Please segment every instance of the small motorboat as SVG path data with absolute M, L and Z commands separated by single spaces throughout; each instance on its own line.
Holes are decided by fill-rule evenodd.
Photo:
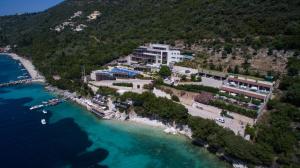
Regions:
M 43 113 L 46 114 L 47 114 L 47 111 L 46 110 L 42 110 Z
M 46 120 L 45 119 L 41 119 L 42 126 L 43 125 L 47 124 L 46 123 Z
M 36 105 L 31 107 L 30 106 L 30 110 L 34 110 L 40 108 L 41 108 L 45 105 Z

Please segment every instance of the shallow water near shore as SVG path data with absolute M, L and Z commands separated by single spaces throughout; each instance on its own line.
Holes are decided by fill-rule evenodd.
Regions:
M 47 92 L 42 85 L 36 84 L 30 85 L 21 85 L 10 87 L 0 88 L 0 130 L 1 134 L 0 145 L 0 161 L 1 167 L 88 167 L 139 168 L 164 168 L 168 167 L 173 168 L 214 168 L 227 167 L 228 165 L 220 161 L 213 155 L 201 148 L 193 146 L 188 139 L 182 136 L 164 134 L 161 128 L 156 128 L 131 122 L 104 120 L 99 119 L 81 107 L 71 102 L 65 102 L 57 106 L 48 108 L 48 113 L 44 114 L 39 110 L 30 112 L 29 107 L 51 98 L 55 95 Z M 43 118 L 47 120 L 47 125 L 42 125 L 40 121 Z M 13 76 L 16 74 L 9 74 Z

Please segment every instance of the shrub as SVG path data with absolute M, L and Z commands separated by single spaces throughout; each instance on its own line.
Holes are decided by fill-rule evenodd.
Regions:
M 172 95 L 171 99 L 174 101 L 179 102 L 180 100 L 178 96 L 174 95 Z
M 186 81 L 187 80 L 187 76 L 186 75 L 182 75 L 181 78 L 182 81 Z
M 225 103 L 225 102 L 218 100 L 213 100 L 215 101 L 210 101 L 209 104 L 213 106 L 219 107 L 219 108 L 227 110 L 233 112 L 241 114 L 247 116 L 251 118 L 256 118 L 257 116 L 257 111 L 245 109 L 241 107 L 234 105 Z
M 177 123 L 181 124 L 185 124 L 187 123 L 188 113 L 187 109 L 182 105 L 174 102 L 173 101 L 166 98 L 156 97 L 153 93 L 147 92 L 140 94 L 130 92 L 126 92 L 121 96 L 120 97 L 122 100 L 129 99 L 133 100 L 135 108 L 139 106 L 138 111 L 135 111 L 138 115 L 149 118 L 163 120 L 161 121 L 170 123 L 174 121 Z
M 98 93 L 99 93 L 103 95 L 117 95 L 117 89 L 111 88 L 108 87 L 100 86 L 97 92 Z
M 169 67 L 167 66 L 161 66 L 161 67 L 159 71 L 159 75 L 164 78 L 167 77 L 171 76 L 171 72 L 172 73 Z
M 203 91 L 214 93 L 216 93 L 220 90 L 219 89 L 207 86 L 199 85 L 179 85 L 174 87 L 179 90 L 183 90 L 192 92 L 196 92 L 201 93 Z
M 197 74 L 191 74 L 191 81 L 196 82 L 201 82 L 202 81 L 201 77 L 196 75 Z
M 245 134 L 249 134 L 251 139 L 253 140 L 255 136 L 255 128 L 250 126 L 250 125 L 247 124 L 245 130 Z
M 222 151 L 226 155 L 244 161 L 249 164 L 264 165 L 270 165 L 272 162 L 272 151 L 262 145 L 258 144 L 252 144 L 241 137 L 236 135 L 231 131 L 227 129 L 223 129 L 221 126 L 217 125 L 214 121 L 198 117 L 194 117 L 190 116 L 188 120 L 188 126 L 192 129 L 193 135 L 193 139 L 197 141 L 198 140 L 208 142 L 209 146 L 215 148 L 216 151 Z
M 118 86 L 129 87 L 133 87 L 133 84 L 131 83 L 113 83 L 114 86 Z
M 142 89 L 153 90 L 154 87 L 152 83 L 150 84 L 146 84 L 142 87 L 144 88 Z

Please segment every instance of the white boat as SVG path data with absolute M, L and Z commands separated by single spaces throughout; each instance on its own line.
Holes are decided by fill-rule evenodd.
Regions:
M 46 114 L 47 114 L 47 111 L 46 110 L 42 110 L 43 113 Z
M 28 109 L 32 110 L 37 109 L 43 107 L 45 105 L 35 105 L 37 106 L 33 106 Z
M 45 119 L 41 119 L 42 126 L 43 125 L 47 124 L 46 123 L 46 120 Z

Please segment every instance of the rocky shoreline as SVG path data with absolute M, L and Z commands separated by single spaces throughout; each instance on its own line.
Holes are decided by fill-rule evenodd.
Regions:
M 67 90 L 63 90 L 53 86 L 47 84 L 45 79 L 35 68 L 31 61 L 27 59 L 21 57 L 16 54 L 12 53 L 5 53 L 14 59 L 20 61 L 30 74 L 34 82 L 46 83 L 45 89 L 59 96 L 66 98 L 71 101 L 84 107 L 89 111 L 98 116 L 101 116 L 102 119 L 123 121 L 132 122 L 140 124 L 146 125 L 163 129 L 164 132 L 168 134 L 179 135 L 183 135 L 192 140 L 192 143 L 197 146 L 201 146 L 208 149 L 209 146 L 204 142 L 199 143 L 199 141 L 192 138 L 192 132 L 190 128 L 186 125 L 176 125 L 175 123 L 171 124 L 165 124 L 158 120 L 152 120 L 149 118 L 142 117 L 137 115 L 133 110 L 127 114 L 124 112 L 108 110 L 102 110 L 101 115 L 98 114 L 93 111 L 93 107 L 97 106 L 89 99 L 84 97 L 80 97 L 76 92 L 72 93 Z M 222 160 L 224 160 L 229 163 L 232 163 L 233 167 L 237 167 L 246 168 L 245 164 L 237 163 L 239 164 L 234 164 L 235 161 L 229 157 L 223 155 L 217 156 Z
M 151 119 L 139 116 L 133 111 L 132 111 L 127 114 L 125 112 L 121 112 L 117 110 L 112 112 L 111 108 L 108 110 L 103 110 L 102 112 L 103 116 L 101 118 L 109 120 L 115 120 L 133 122 L 137 123 L 154 127 L 162 128 L 163 129 L 165 133 L 174 135 L 177 134 L 183 135 L 191 139 L 192 139 L 192 132 L 190 128 L 186 125 L 179 127 L 178 125 L 174 124 L 172 125 L 168 124 L 164 124 L 163 122 L 156 120 L 151 120 Z M 93 113 L 92 109 L 97 108 L 97 104 L 96 106 L 90 99 L 82 97 L 79 98 L 77 94 L 76 93 L 72 93 L 68 91 L 59 89 L 56 87 L 48 85 L 48 86 L 44 87 L 49 91 L 60 96 L 62 96 L 84 107 Z M 110 104 L 112 104 L 110 99 Z
M 115 120 L 127 122 L 133 122 L 139 124 L 145 125 L 162 129 L 166 134 L 181 135 L 182 135 L 190 139 L 194 145 L 206 148 L 209 152 L 214 153 L 215 153 L 217 157 L 221 160 L 225 161 L 228 163 L 232 164 L 233 167 L 240 168 L 247 168 L 247 167 L 244 163 L 224 154 L 225 153 L 216 153 L 210 149 L 210 147 L 205 141 L 194 139 L 192 137 L 192 130 L 186 125 L 181 125 L 181 126 L 174 124 L 165 124 L 162 122 L 158 120 L 152 120 L 149 118 L 142 117 L 137 115 L 134 111 L 132 111 L 127 114 L 124 112 L 107 110 L 102 113 L 101 117 L 102 119 L 111 120 Z M 72 93 L 68 91 L 59 89 L 55 87 L 49 85 L 45 87 L 48 91 L 49 91 L 59 96 L 63 96 L 63 97 L 67 98 L 73 102 L 80 105 L 85 108 L 92 113 L 98 116 L 100 116 L 98 114 L 93 111 L 91 106 L 93 106 L 93 105 L 90 99 L 81 97 L 81 98 L 78 97 L 76 93 Z

